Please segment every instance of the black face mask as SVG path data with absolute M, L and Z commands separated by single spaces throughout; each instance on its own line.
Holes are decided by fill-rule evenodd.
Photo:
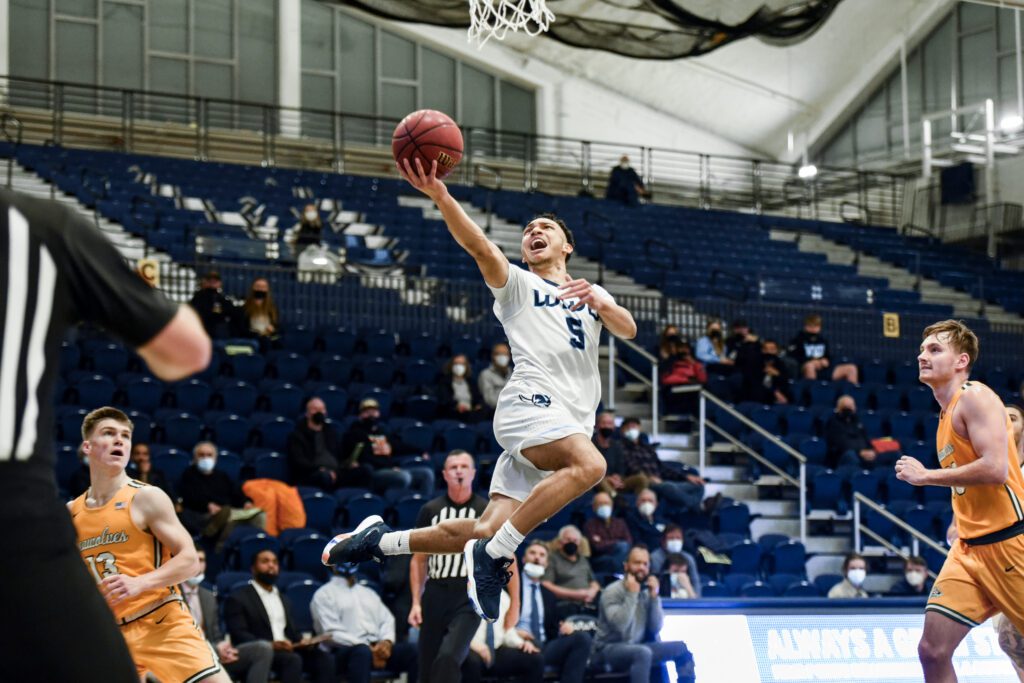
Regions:
M 360 420 L 361 424 L 368 428 L 374 428 L 378 423 L 379 419 L 375 417 L 365 417 Z
M 571 542 L 563 544 L 562 548 L 564 553 L 568 556 L 575 556 L 578 550 L 578 546 L 575 542 Z
M 254 575 L 257 581 L 262 584 L 268 585 L 272 585 L 276 584 L 279 575 L 275 573 L 263 572 L 259 572 Z
M 316 425 L 321 425 L 325 423 L 325 414 L 320 412 L 316 412 L 310 416 L 312 423 Z
M 848 408 L 842 408 L 837 413 L 841 418 L 846 419 L 850 419 L 854 416 L 854 411 Z
M 600 436 L 607 439 L 612 437 L 614 433 L 614 428 L 600 428 L 598 431 Z
M 252 294 L 254 299 L 259 300 L 266 300 L 268 293 L 264 291 L 254 291 Z
M 710 339 L 717 341 L 722 339 L 723 335 L 722 330 L 711 330 L 708 335 Z

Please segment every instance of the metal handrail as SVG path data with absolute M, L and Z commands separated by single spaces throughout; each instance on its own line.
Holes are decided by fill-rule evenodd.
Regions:
M 652 438 L 657 441 L 659 433 L 659 397 L 658 358 L 631 340 L 619 339 L 609 333 L 608 392 L 608 408 L 615 409 L 615 367 L 621 367 L 645 384 L 651 389 L 651 402 Z M 649 379 L 625 363 L 616 358 L 616 346 L 620 342 L 637 353 L 652 366 Z
M 706 467 L 707 451 L 706 427 L 711 425 L 713 430 L 725 432 L 707 419 L 707 401 L 709 400 L 752 431 L 776 443 L 782 451 L 797 461 L 800 481 L 796 482 L 790 475 L 785 475 L 787 483 L 798 485 L 799 501 L 799 518 L 801 542 L 806 544 L 807 528 L 807 458 L 771 433 L 745 416 L 729 404 L 706 389 L 700 391 L 699 416 L 699 469 L 703 473 Z M 768 463 L 773 471 L 779 472 L 779 468 Z M 758 462 L 765 462 L 765 458 L 757 456 Z M 730 435 L 729 441 L 735 441 Z
M 920 555 L 920 542 L 934 550 L 945 555 L 949 554 L 947 549 L 890 512 L 881 505 L 860 493 L 854 493 L 853 501 L 854 505 L 854 537 L 855 551 L 860 552 L 862 548 L 861 539 L 861 534 L 870 536 L 889 549 L 905 557 L 904 553 L 870 529 L 862 527 L 860 518 L 861 506 L 865 505 L 890 521 L 911 536 L 912 555 Z
M 19 119 L 9 112 L 4 112 L 0 118 L 0 131 L 6 139 L 17 147 L 21 145 L 23 137 L 23 124 Z M 13 168 L 15 153 L 9 156 L 7 162 L 7 172 L 6 187 L 11 189 L 13 180 Z M 8 128 L 9 124 L 16 125 L 16 134 L 12 136 Z

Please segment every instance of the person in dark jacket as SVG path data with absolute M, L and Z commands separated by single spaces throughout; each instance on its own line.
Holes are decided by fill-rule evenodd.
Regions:
M 264 641 L 270 643 L 274 652 L 272 667 L 280 683 L 301 683 L 304 664 L 315 683 L 326 683 L 336 680 L 332 657 L 309 640 L 303 639 L 295 626 L 291 601 L 276 585 L 279 574 L 278 556 L 271 550 L 262 550 L 254 555 L 252 565 L 253 578 L 249 585 L 233 593 L 227 600 L 224 611 L 225 623 L 232 643 L 237 646 L 252 642 Z
M 801 375 L 806 379 L 817 379 L 820 373 L 824 373 L 828 376 L 827 370 L 831 367 L 831 361 L 828 341 L 821 335 L 822 323 L 821 315 L 811 314 L 805 318 L 803 330 L 797 334 L 790 343 L 787 354 L 799 363 Z M 851 363 L 841 363 L 832 370 L 830 377 L 833 381 L 848 381 L 854 384 L 859 384 L 859 372 L 857 366 Z
M 637 172 L 631 167 L 628 156 L 622 155 L 618 166 L 613 167 L 610 173 L 606 190 L 606 199 L 618 201 L 630 206 L 638 205 L 640 196 L 649 197 L 649 193 Z
M 487 416 L 482 396 L 476 382 L 473 381 L 471 364 L 465 355 L 459 354 L 452 357 L 445 365 L 442 372 L 442 378 L 438 388 L 438 397 L 440 417 L 467 422 L 476 422 Z
M 620 439 L 616 438 L 615 416 L 613 412 L 606 411 L 597 415 L 595 429 L 592 438 L 592 442 L 606 460 L 606 471 L 605 476 L 596 488 L 613 496 L 624 488 L 625 464 L 623 451 Z
M 904 577 L 897 582 L 890 588 L 888 595 L 892 596 L 911 597 L 918 596 L 925 597 L 930 595 L 934 582 L 928 575 L 927 561 L 921 556 L 912 556 L 905 559 L 904 572 Z
M 408 488 L 413 485 L 421 495 L 429 495 L 433 493 L 435 477 L 432 467 L 411 465 L 394 456 L 402 450 L 400 442 L 393 436 L 389 436 L 381 417 L 379 402 L 373 398 L 365 398 L 360 402 L 358 418 L 343 435 L 341 449 L 343 471 L 345 467 L 353 468 L 354 464 L 365 471 L 371 479 L 373 488 L 381 492 L 391 488 Z
M 359 467 L 358 463 L 342 463 L 341 439 L 333 426 L 327 422 L 327 409 L 322 399 L 315 396 L 307 400 L 305 417 L 297 424 L 287 441 L 287 454 L 291 473 L 296 485 L 315 486 L 325 490 L 331 490 L 339 486 L 351 486 L 366 487 L 369 483 L 369 471 Z
M 193 463 L 184 471 L 176 489 L 180 497 L 182 508 L 179 513 L 182 523 L 193 535 L 200 534 L 206 538 L 222 540 L 229 528 L 232 508 L 250 508 L 253 504 L 246 497 L 237 483 L 233 482 L 228 474 L 216 469 L 217 449 L 215 443 L 204 441 L 197 444 L 193 450 Z
M 788 386 L 790 377 L 788 368 L 779 355 L 778 344 L 772 339 L 759 340 L 756 336 L 750 335 L 754 339 L 739 346 L 736 357 L 736 366 L 740 372 L 742 380 L 741 400 L 761 402 L 767 404 L 786 404 L 790 402 L 789 390 Z
M 873 448 L 863 425 L 856 414 L 857 408 L 854 399 L 848 395 L 843 395 L 837 401 L 835 412 L 825 424 L 826 450 L 826 466 L 833 469 L 841 465 L 872 469 L 876 463 L 877 453 Z
M 199 316 L 204 328 L 209 336 L 214 339 L 222 339 L 231 337 L 237 325 L 238 312 L 235 303 L 223 293 L 221 277 L 218 271 L 212 270 L 206 273 L 201 280 L 201 288 L 194 294 L 189 303 Z
M 295 232 L 294 245 L 296 254 L 300 253 L 309 246 L 314 245 L 318 245 L 322 242 L 323 226 L 317 206 L 312 203 L 308 203 L 304 208 L 297 231 Z

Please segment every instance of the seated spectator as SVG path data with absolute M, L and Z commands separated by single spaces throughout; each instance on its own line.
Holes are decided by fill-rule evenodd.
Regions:
M 693 357 L 690 344 L 678 337 L 671 337 L 669 341 L 669 356 L 659 364 L 660 385 L 664 388 L 664 401 L 666 411 L 671 414 L 692 414 L 696 412 L 699 401 L 698 393 L 674 392 L 673 388 L 681 386 L 705 384 L 708 379 L 703 365 Z
M 666 572 L 668 576 L 668 583 L 663 583 L 662 596 L 676 599 L 691 599 L 701 597 L 699 580 L 692 577 L 696 575 L 695 562 L 681 554 L 670 554 L 666 560 Z
M 541 683 L 544 677 L 545 660 L 538 646 L 530 640 L 525 639 L 513 628 L 506 629 L 504 623 L 512 602 L 505 588 L 499 596 L 499 616 L 494 624 L 482 619 L 470 643 L 470 650 L 461 668 L 463 683 L 479 683 L 485 675 L 490 679 L 506 680 L 511 679 L 519 683 Z
M 465 355 L 460 354 L 455 356 L 444 365 L 442 377 L 438 390 L 438 401 L 441 418 L 454 419 L 464 422 L 474 422 L 484 418 L 488 414 L 482 409 L 483 399 L 478 388 L 472 380 L 472 369 L 468 359 Z
M 269 282 L 266 278 L 256 278 L 252 283 L 250 290 L 242 306 L 242 336 L 252 336 L 266 342 L 279 336 L 280 332 L 279 313 L 270 291 Z M 261 350 L 266 351 L 270 344 Z
M 844 558 L 843 569 L 844 579 L 829 590 L 827 598 L 866 598 L 870 596 L 862 587 L 866 578 L 867 571 L 866 559 L 862 555 L 855 553 L 850 553 Z
M 663 329 L 659 337 L 658 347 L 656 351 L 660 362 L 669 359 L 673 352 L 673 345 L 675 340 L 681 337 L 678 326 L 669 324 Z
M 199 316 L 206 332 L 213 339 L 221 339 L 230 338 L 234 333 L 238 314 L 236 304 L 222 292 L 222 281 L 218 271 L 210 270 L 202 277 L 200 289 L 194 294 L 189 303 Z
M 759 343 L 757 336 L 753 334 L 747 322 L 742 319 L 737 319 L 732 322 L 730 329 L 731 331 L 725 342 L 725 356 L 735 361 L 740 348 L 747 344 Z
M 557 541 L 558 550 L 550 555 L 549 562 L 544 575 L 542 585 L 554 594 L 558 602 L 557 606 L 559 617 L 563 618 L 596 609 L 595 599 L 601 590 L 589 562 L 580 552 L 581 533 L 577 527 L 568 524 L 560 530 Z
M 133 468 L 132 476 L 137 480 L 160 488 L 171 496 L 172 490 L 164 472 L 152 467 L 150 448 L 146 443 L 134 443 L 132 447 L 130 457 Z
M 380 492 L 393 488 L 415 488 L 415 492 L 425 496 L 431 495 L 434 489 L 435 476 L 432 467 L 410 466 L 401 467 L 394 455 L 401 445 L 392 443 L 396 439 L 388 436 L 380 416 L 380 407 L 377 399 L 365 398 L 359 404 L 358 420 L 353 422 L 342 438 L 342 471 L 356 467 L 369 468 L 373 488 Z
M 928 568 L 926 560 L 919 556 L 911 556 L 906 559 L 904 565 L 904 577 L 890 588 L 888 595 L 895 596 L 921 596 L 926 597 L 930 594 L 934 581 L 928 574 Z
M 184 471 L 177 489 L 182 505 L 179 515 L 183 524 L 193 535 L 200 534 L 205 538 L 221 542 L 226 538 L 232 527 L 234 509 L 253 509 L 253 514 L 247 521 L 262 528 L 264 523 L 260 513 L 245 496 L 240 487 L 227 473 L 216 469 L 217 449 L 215 444 L 209 441 L 202 441 L 194 447 L 192 464 Z
M 323 226 L 317 206 L 312 203 L 307 203 L 304 208 L 300 221 L 293 233 L 293 243 L 296 254 L 301 253 L 307 247 L 320 244 L 323 236 Z
M 613 508 L 611 496 L 604 492 L 598 492 L 594 497 L 592 504 L 594 515 L 584 523 L 583 533 L 588 540 L 591 550 L 591 565 L 595 571 L 603 573 L 614 573 L 622 566 L 629 549 L 633 545 L 632 537 L 624 520 L 613 516 Z
M 854 399 L 848 395 L 842 395 L 837 401 L 834 414 L 827 421 L 824 428 L 826 441 L 826 466 L 833 469 L 839 466 L 854 466 L 865 469 L 873 468 L 878 457 L 877 453 L 872 447 L 864 426 L 857 416 L 857 407 Z
M 479 391 L 485 404 L 492 410 L 496 407 L 499 395 L 511 375 L 511 356 L 509 346 L 503 343 L 493 345 L 491 357 L 491 365 L 482 371 L 478 379 Z
M 604 478 L 596 487 L 613 497 L 625 488 L 624 475 L 624 457 L 620 440 L 616 436 L 616 429 L 614 413 L 607 411 L 597 414 L 595 429 L 592 439 L 594 445 L 604 457 L 606 462 L 606 472 Z
M 651 668 L 667 661 L 675 662 L 678 680 L 683 683 L 694 683 L 695 679 L 693 656 L 682 641 L 657 641 L 663 625 L 663 612 L 659 595 L 660 581 L 649 572 L 649 555 L 646 548 L 639 546 L 632 548 L 624 567 L 624 577 L 605 588 L 601 596 L 592 667 L 599 671 L 629 672 L 630 683 L 647 683 L 651 680 Z
M 772 339 L 759 340 L 754 334 L 748 334 L 748 340 L 739 347 L 736 357 L 736 366 L 741 375 L 741 399 L 768 404 L 786 404 L 790 403 L 789 388 L 790 374 L 785 362 L 780 358 L 778 344 Z
M 721 321 L 713 318 L 707 321 L 705 335 L 697 341 L 695 352 L 696 359 L 705 365 L 706 372 L 721 372 L 731 370 L 734 364 L 734 360 L 728 356 Z
M 806 379 L 817 379 L 824 373 L 834 381 L 847 381 L 855 384 L 859 384 L 859 372 L 857 366 L 851 363 L 846 363 L 836 366 L 830 374 L 826 372 L 831 366 L 828 342 L 821 334 L 822 324 L 821 315 L 813 314 L 805 317 L 803 330 L 796 335 L 790 343 L 788 353 L 799 365 L 801 375 Z
M 641 440 L 640 421 L 635 418 L 625 418 L 621 426 L 622 441 L 627 479 L 636 491 L 646 488 L 653 489 L 659 496 L 681 512 L 701 512 L 706 482 L 692 469 L 676 463 L 670 464 L 662 463 L 655 449 Z
M 196 623 L 202 630 L 211 647 L 216 650 L 219 660 L 233 680 L 243 680 L 247 683 L 266 683 L 269 679 L 274 654 L 272 644 L 268 641 L 257 640 L 233 646 L 221 631 L 217 599 L 212 590 L 202 585 L 206 566 L 206 551 L 196 545 L 196 551 L 199 558 L 199 573 L 181 584 L 182 595 Z
M 521 608 L 516 630 L 520 637 L 538 647 L 543 655 L 544 664 L 555 669 L 560 683 L 582 683 L 591 647 L 591 635 L 584 631 L 575 631 L 570 623 L 559 619 L 555 595 L 541 584 L 548 565 L 549 555 L 547 547 L 538 539 L 529 544 L 524 552 Z
M 341 439 L 332 424 L 328 422 L 326 405 L 321 398 L 315 396 L 306 401 L 306 416 L 299 421 L 287 441 L 287 453 L 290 470 L 294 483 L 301 486 L 313 486 L 326 490 L 332 490 L 337 487 L 369 487 L 371 476 L 369 467 L 362 468 L 357 460 L 346 459 L 343 467 L 341 461 Z
M 276 585 L 279 575 L 278 556 L 271 550 L 262 550 L 253 557 L 251 569 L 253 577 L 249 584 L 229 596 L 224 606 L 224 618 L 231 643 L 236 647 L 255 642 L 269 643 L 273 651 L 272 668 L 279 683 L 302 683 L 304 667 L 314 683 L 333 683 L 335 676 L 333 661 L 327 653 L 316 646 L 316 641 L 301 637 L 294 625 L 293 608 L 289 599 Z
M 67 494 L 72 497 L 77 497 L 87 491 L 91 484 L 91 479 L 88 456 L 79 445 L 77 452 L 77 456 L 80 462 L 80 466 L 70 475 Z
M 606 199 L 617 201 L 629 206 L 635 206 L 639 204 L 639 197 L 650 197 L 649 193 L 638 174 L 630 165 L 628 156 L 623 155 L 618 166 L 613 167 L 610 173 L 605 195 Z
M 344 672 L 348 683 L 370 683 L 372 670 L 387 670 L 394 673 L 407 672 L 411 681 L 415 681 L 417 672 L 417 650 L 414 644 L 407 642 L 396 642 L 396 629 L 395 618 L 374 590 L 358 583 L 355 574 L 357 565 L 342 565 L 335 568 L 333 577 L 314 593 L 311 608 L 315 632 L 328 637 L 323 643 L 334 658 L 336 672 Z
M 684 531 L 679 525 L 670 524 L 665 527 L 660 546 L 650 555 L 650 572 L 655 575 L 661 575 L 667 568 L 670 556 L 679 556 L 686 562 L 692 587 L 691 597 L 700 597 L 700 583 L 696 559 L 684 549 Z
M 626 517 L 627 525 L 636 544 L 648 547 L 657 547 L 660 543 L 663 532 L 667 525 L 658 511 L 658 498 L 654 491 L 648 488 L 640 491 L 637 495 L 636 506 L 627 510 Z M 649 554 L 647 560 L 649 566 Z

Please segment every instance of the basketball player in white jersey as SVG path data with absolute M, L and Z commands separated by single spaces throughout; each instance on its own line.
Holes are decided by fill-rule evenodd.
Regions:
M 473 257 L 495 298 L 494 310 L 509 339 L 515 368 L 497 403 L 493 425 L 496 438 L 504 450 L 494 468 L 488 506 L 478 520 L 449 520 L 437 526 L 393 533 L 377 515 L 366 519 L 351 533 L 337 536 L 324 548 L 324 564 L 358 562 L 395 554 L 464 552 L 467 565 L 469 598 L 479 615 L 492 622 L 498 617 L 500 591 L 509 578 L 507 568 L 524 536 L 603 479 L 606 461 L 590 440 L 600 395 L 598 352 L 602 325 L 619 338 L 635 338 L 637 328 L 632 316 L 602 288 L 568 275 L 566 265 L 575 247 L 571 231 L 554 215 L 535 218 L 523 230 L 521 252 L 528 271 L 511 264 L 501 251 L 469 217 L 436 176 L 436 161 L 427 174 L 417 159 L 415 171 L 407 162 L 398 170 L 416 188 L 432 199 L 440 210 L 454 239 Z

